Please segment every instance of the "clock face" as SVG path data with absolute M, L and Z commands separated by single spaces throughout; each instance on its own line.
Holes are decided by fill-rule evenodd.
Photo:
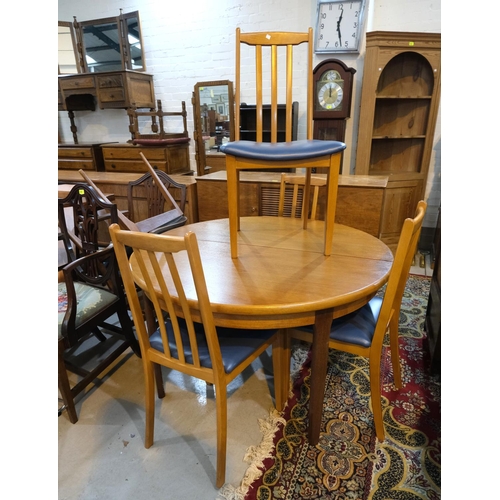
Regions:
M 343 88 L 336 82 L 331 81 L 326 83 L 320 82 L 317 96 L 318 100 L 318 104 L 324 109 L 329 110 L 340 110 L 343 99 Z
M 338 0 L 328 1 L 318 0 L 317 24 L 315 36 L 315 52 L 345 52 L 343 53 L 359 52 L 359 41 L 361 36 L 362 18 L 364 3 L 365 0 Z

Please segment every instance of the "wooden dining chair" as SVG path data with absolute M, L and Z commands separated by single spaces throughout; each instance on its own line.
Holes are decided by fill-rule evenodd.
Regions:
M 339 350 L 368 358 L 369 364 L 370 389 L 375 429 L 377 438 L 381 443 L 385 438 L 381 402 L 381 359 L 384 336 L 389 330 L 390 347 L 395 386 L 401 389 L 402 383 L 399 356 L 398 338 L 399 334 L 398 329 L 401 303 L 413 257 L 416 250 L 427 205 L 425 201 L 420 201 L 417 207 L 415 217 L 405 219 L 387 285 L 383 298 L 376 296 L 360 309 L 337 319 L 332 322 L 329 343 L 329 348 Z M 313 325 L 289 330 L 289 336 L 312 343 L 313 331 Z
M 310 184 L 313 192 L 312 202 L 310 208 L 305 206 L 304 202 L 304 192 L 306 180 L 305 175 L 300 175 L 284 173 L 281 174 L 278 212 L 278 216 L 302 217 L 306 217 L 310 219 L 316 219 L 317 210 L 319 195 L 319 188 L 326 185 L 326 177 L 311 176 Z M 287 197 L 288 186 L 292 186 L 292 198 L 289 212 L 285 201 Z M 305 214 L 302 212 L 306 210 Z
M 269 347 L 273 345 L 273 367 L 275 376 L 275 389 L 276 407 L 281 410 L 284 400 L 281 373 L 281 364 L 283 360 L 283 330 L 247 330 L 215 327 L 213 314 L 196 237 L 193 232 L 189 232 L 183 237 L 142 233 L 121 230 L 118 225 L 111 225 L 110 231 L 133 317 L 141 349 L 145 379 L 146 413 L 145 447 L 149 448 L 153 444 L 154 434 L 154 363 L 203 380 L 215 386 L 217 423 L 217 460 L 216 487 L 221 487 L 225 480 L 227 425 L 227 385 Z M 158 329 L 151 334 L 146 328 L 137 291 L 137 286 L 143 289 L 151 300 L 158 322 Z M 132 272 L 127 253 L 127 247 L 133 250 L 132 258 L 140 271 Z M 168 320 L 162 320 L 165 310 L 168 314 Z M 196 313 L 191 309 L 196 305 Z
M 164 171 L 156 170 L 156 174 L 168 192 L 175 188 L 180 194 L 180 199 L 178 205 L 181 213 L 172 218 L 170 217 L 166 218 L 164 214 L 168 213 L 173 207 L 170 199 L 166 199 L 163 191 L 152 176 L 151 172 L 147 172 L 137 180 L 129 182 L 127 188 L 128 216 L 137 226 L 140 231 L 161 234 L 173 228 L 182 226 L 187 222 L 187 218 L 184 214 L 187 190 L 186 185 L 178 183 L 172 179 Z M 138 213 L 138 198 L 146 199 L 147 211 L 146 217 L 141 218 Z
M 333 141 L 313 140 L 313 65 L 313 33 L 311 28 L 306 32 L 262 32 L 242 33 L 238 27 L 236 33 L 235 122 L 235 140 L 221 146 L 220 150 L 226 154 L 226 162 L 231 256 L 237 259 L 237 234 L 240 229 L 239 192 L 239 176 L 241 170 L 256 170 L 269 169 L 286 171 L 305 168 L 306 185 L 304 203 L 308 207 L 311 172 L 312 168 L 327 168 L 327 189 L 325 221 L 324 255 L 331 254 L 337 195 L 338 181 L 342 155 L 346 146 L 343 142 Z M 251 93 L 248 87 L 248 81 L 255 81 L 256 117 L 256 141 L 240 140 L 240 113 L 241 95 L 243 88 L 246 100 Z M 294 100 L 293 89 L 306 89 L 306 139 L 292 141 L 292 108 Z M 280 99 L 286 106 L 285 142 L 278 142 L 278 128 L 277 109 Z M 241 55 L 241 45 L 247 45 L 254 52 L 255 70 L 252 76 L 248 70 L 250 54 Z M 271 117 L 270 124 L 264 124 L 262 111 L 264 99 L 270 99 Z M 270 128 L 270 142 L 263 142 L 264 128 Z M 284 71 L 279 72 L 278 63 L 284 59 Z M 303 228 L 307 229 L 307 217 L 303 217 Z M 263 84 L 269 80 L 270 86 Z
M 58 199 L 58 220 L 63 242 L 66 246 L 69 263 L 65 265 L 59 273 L 58 288 L 58 377 L 63 406 L 68 409 L 68 414 L 71 422 L 75 424 L 78 420 L 73 400 L 129 347 L 140 357 L 139 345 L 134 335 L 132 322 L 128 314 L 123 286 L 120 278 L 113 248 L 109 246 L 103 249 L 99 243 L 98 226 L 103 211 L 107 211 L 112 222 L 117 223 L 117 207 L 102 200 L 91 186 L 81 183 L 75 185 L 66 197 Z M 74 218 L 74 230 L 80 244 L 71 246 L 65 212 L 67 206 L 71 207 Z M 74 372 L 81 378 L 72 388 L 66 370 Z M 92 342 L 91 336 L 95 338 L 105 352 L 97 353 L 96 342 Z

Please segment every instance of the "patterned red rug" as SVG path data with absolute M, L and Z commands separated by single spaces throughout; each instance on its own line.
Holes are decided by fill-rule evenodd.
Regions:
M 292 394 L 277 426 L 273 429 L 274 439 L 267 457 L 257 465 L 252 463 L 253 475 L 247 475 L 239 489 L 226 497 L 254 500 L 334 499 L 338 500 L 417 499 L 436 500 L 440 498 L 440 454 L 441 450 L 440 421 L 440 383 L 438 378 L 429 374 L 429 360 L 424 329 L 425 312 L 431 279 L 410 275 L 402 303 L 400 322 L 400 349 L 403 385 L 399 391 L 394 387 L 391 361 L 387 338 L 384 346 L 382 376 L 383 411 L 386 439 L 381 444 L 375 437 L 369 394 L 368 360 L 360 357 L 331 350 L 326 383 L 321 436 L 318 445 L 310 446 L 306 438 L 309 391 L 310 360 L 308 350 L 301 346 L 307 358 L 293 386 Z

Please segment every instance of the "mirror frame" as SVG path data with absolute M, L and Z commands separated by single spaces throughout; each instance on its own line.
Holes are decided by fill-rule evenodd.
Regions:
M 205 174 L 207 159 L 205 148 L 205 144 L 203 140 L 201 116 L 200 87 L 222 86 L 226 85 L 228 89 L 229 115 L 229 140 L 234 142 L 234 133 L 235 129 L 234 118 L 234 95 L 233 82 L 229 80 L 219 80 L 217 81 L 213 81 L 197 82 L 194 87 L 193 97 L 192 101 L 193 105 L 194 135 L 196 152 L 197 175 L 201 176 Z
M 121 66 L 121 70 L 128 70 L 142 72 L 146 72 L 146 62 L 139 11 L 135 11 L 123 14 L 122 9 L 120 9 L 120 15 L 115 17 L 110 17 L 78 22 L 74 15 L 74 22 L 58 21 L 59 26 L 65 26 L 69 27 L 72 34 L 73 45 L 77 62 L 78 73 L 89 73 L 89 70 L 86 59 L 86 52 L 83 29 L 89 26 L 116 23 L 117 27 L 120 50 Z M 141 47 L 142 57 L 142 68 L 132 68 L 132 62 L 130 56 L 130 44 L 128 40 L 128 19 L 137 18 L 139 41 Z
M 74 56 L 77 73 L 81 73 L 82 71 L 80 62 L 81 62 L 79 53 L 77 47 L 78 47 L 77 42 L 74 24 L 68 21 L 58 21 L 58 27 L 65 27 L 69 28 L 70 35 L 72 42 Z M 61 73 L 60 67 L 58 63 L 58 74 L 74 74 L 72 73 Z

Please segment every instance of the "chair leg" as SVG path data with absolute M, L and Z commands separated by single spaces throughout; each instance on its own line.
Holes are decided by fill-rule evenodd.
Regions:
M 143 362 L 145 381 L 145 410 L 146 414 L 145 421 L 145 448 L 149 448 L 152 446 L 154 439 L 154 429 L 155 407 L 154 367 L 154 363 L 147 361 Z
M 143 294 L 143 308 L 144 316 L 146 323 L 148 334 L 150 337 L 155 330 L 157 325 L 156 323 L 153 306 L 150 300 Z M 157 389 L 158 398 L 163 399 L 165 395 L 161 366 L 155 363 L 154 362 L 154 367 L 155 377 Z
M 163 380 L 161 368 L 161 365 L 154 363 L 154 368 L 156 385 L 157 389 L 158 398 L 161 399 L 165 397 L 165 394 Z
M 283 329 L 279 331 L 276 340 L 273 345 L 272 353 L 275 394 L 275 405 L 277 411 L 282 411 L 287 399 L 290 377 L 290 360 L 291 356 L 290 349 L 290 336 L 288 335 L 288 331 Z
M 217 454 L 216 477 L 216 487 L 221 488 L 225 482 L 226 458 L 227 432 L 227 386 L 223 383 L 216 383 L 215 385 L 216 389 L 215 391 L 217 419 Z
M 118 315 L 124 336 L 126 337 L 129 342 L 130 346 L 135 354 L 141 359 L 141 353 L 139 344 L 134 334 L 133 325 L 132 321 L 129 316 L 126 308 L 120 308 L 118 311 Z
M 399 358 L 399 311 L 397 311 L 398 314 L 393 314 L 389 324 L 389 332 L 391 355 L 391 360 L 393 368 L 394 385 L 399 390 L 402 386 L 402 381 L 400 361 Z
M 381 374 L 380 365 L 380 357 L 379 355 L 377 362 L 370 359 L 370 387 L 372 407 L 376 435 L 379 442 L 383 442 L 385 439 L 385 434 L 382 416 L 381 395 L 381 383 L 380 378 Z
M 71 390 L 63 357 L 64 345 L 60 340 L 58 348 L 59 349 L 58 356 L 58 382 L 59 390 L 61 394 L 64 404 L 67 410 L 70 422 L 74 424 L 78 421 L 76 410 L 74 403 L 74 399 Z

